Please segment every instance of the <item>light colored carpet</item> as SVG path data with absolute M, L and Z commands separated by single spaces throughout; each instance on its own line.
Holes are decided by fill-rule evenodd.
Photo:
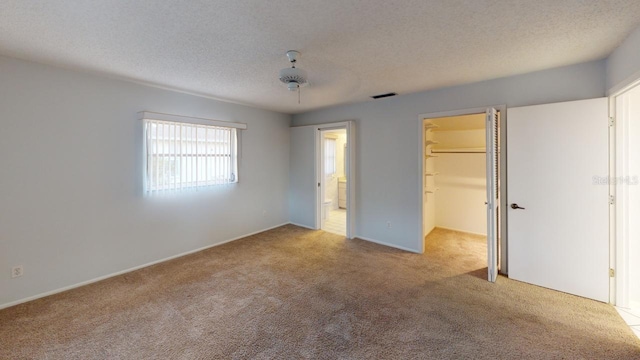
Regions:
M 610 305 L 520 283 L 500 276 L 496 284 L 487 283 L 483 260 L 484 245 L 481 238 L 437 229 L 427 238 L 427 254 L 418 255 L 358 240 L 351 240 L 321 231 L 312 231 L 289 225 L 191 255 L 63 293 L 0 311 L 0 359 L 7 359 L 299 359 L 639 359 L 640 343 Z

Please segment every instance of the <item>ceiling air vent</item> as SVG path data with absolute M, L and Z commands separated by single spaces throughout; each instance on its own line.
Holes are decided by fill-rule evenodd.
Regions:
M 392 92 L 390 93 L 381 94 L 377 95 L 371 96 L 371 98 L 376 99 L 384 98 L 389 97 L 395 96 L 398 94 L 394 92 Z

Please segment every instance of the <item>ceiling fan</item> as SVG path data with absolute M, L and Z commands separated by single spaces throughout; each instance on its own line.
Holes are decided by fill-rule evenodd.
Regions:
M 291 91 L 298 91 L 298 103 L 300 103 L 300 88 L 308 84 L 307 72 L 303 70 L 296 67 L 297 60 L 300 56 L 300 52 L 294 50 L 290 50 L 285 53 L 292 67 L 280 70 L 279 75 L 279 80 L 283 83 L 287 85 L 287 88 Z

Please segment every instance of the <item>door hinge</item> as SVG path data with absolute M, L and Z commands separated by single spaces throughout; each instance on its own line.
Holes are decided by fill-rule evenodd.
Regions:
M 615 126 L 615 121 L 614 117 L 609 117 L 609 126 L 611 127 Z
M 613 278 L 614 276 L 615 278 L 615 270 L 611 268 L 609 270 L 609 276 Z
M 614 195 L 610 195 L 609 198 L 609 203 L 610 205 L 614 205 L 615 203 L 615 197 Z

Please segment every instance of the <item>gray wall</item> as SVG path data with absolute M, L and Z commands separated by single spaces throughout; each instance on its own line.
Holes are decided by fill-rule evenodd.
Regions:
M 620 87 L 627 85 L 631 82 L 640 79 L 640 26 L 636 30 L 631 33 L 615 51 L 611 54 L 607 60 L 606 68 L 607 76 L 607 90 L 619 90 Z
M 290 157 L 289 206 L 289 216 L 290 222 L 296 225 L 314 229 L 316 225 L 316 211 L 315 206 L 317 193 L 315 161 L 315 156 L 316 152 L 315 145 L 315 127 L 293 127 L 290 131 L 290 144 L 291 148 Z
M 292 125 L 296 126 L 356 119 L 358 128 L 356 145 L 357 163 L 357 224 L 355 234 L 361 237 L 416 251 L 421 250 L 421 175 L 419 171 L 421 143 L 419 114 L 454 110 L 502 104 L 512 107 L 601 97 L 605 95 L 605 61 L 602 60 L 565 67 L 471 84 L 355 104 L 341 106 L 293 116 Z M 387 229 L 386 221 L 391 221 L 392 227 Z M 292 153 L 305 150 L 292 148 Z M 295 146 L 311 146 L 304 144 L 299 144 Z
M 18 60 L 0 57 L 0 183 L 0 307 L 13 302 L 241 236 L 288 222 L 289 130 L 290 116 L 257 109 Z M 241 133 L 240 183 L 198 192 L 190 195 L 158 198 L 144 197 L 142 191 L 142 159 L 143 126 L 135 113 L 144 110 L 248 123 L 248 130 Z M 10 266 L 24 265 L 24 277 L 10 279 Z
M 607 90 L 624 85 L 640 73 L 640 31 L 639 27 L 605 60 L 358 104 L 347 105 L 291 116 L 8 58 L 0 57 L 0 166 L 2 170 L 0 194 L 0 307 L 9 303 L 238 237 L 290 221 L 308 223 L 313 214 L 288 214 L 288 201 L 296 201 L 296 189 L 289 189 L 289 179 L 310 174 L 305 169 L 290 165 L 289 154 L 300 154 L 301 158 L 291 159 L 291 165 L 313 152 L 308 142 L 289 144 L 289 121 L 295 126 L 357 119 L 357 224 L 355 235 L 419 252 L 421 246 L 419 114 L 503 104 L 511 107 L 601 97 Z M 146 110 L 249 123 L 249 128 L 242 136 L 239 184 L 200 192 L 195 195 L 170 198 L 144 198 L 142 192 L 142 125 L 135 115 L 139 110 Z M 9 267 L 24 264 L 25 276 L 15 279 L 9 279 Z

